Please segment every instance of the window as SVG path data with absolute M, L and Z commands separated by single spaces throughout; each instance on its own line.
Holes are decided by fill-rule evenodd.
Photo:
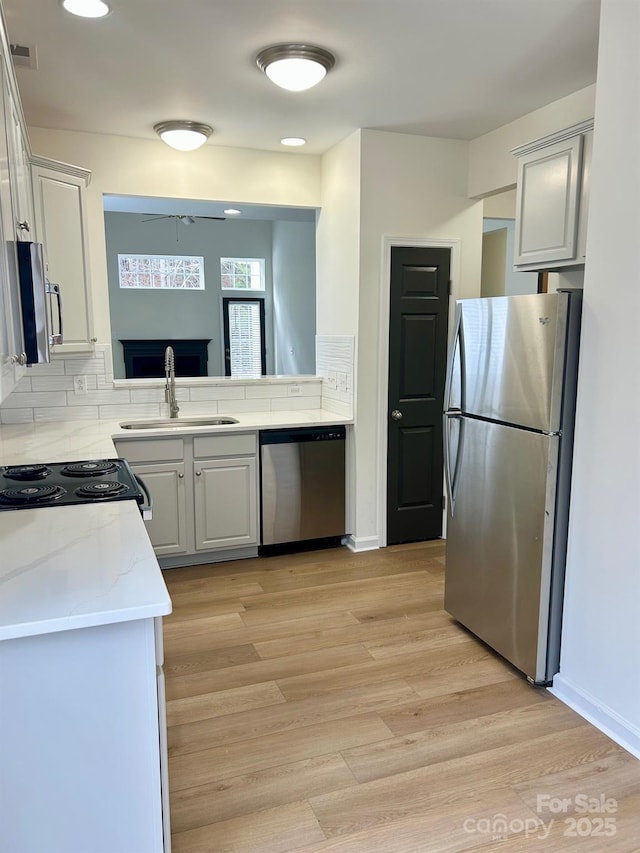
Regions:
M 225 360 L 225 376 L 245 376 L 258 377 L 266 374 L 265 325 L 264 300 L 259 298 L 223 298 L 223 313 Z
M 221 272 L 221 286 L 223 290 L 264 290 L 264 259 L 248 258 L 220 258 Z
M 147 289 L 151 290 L 164 289 L 204 290 L 205 286 L 204 273 L 204 258 L 195 256 L 146 255 L 131 254 L 118 254 L 119 286 L 124 289 Z

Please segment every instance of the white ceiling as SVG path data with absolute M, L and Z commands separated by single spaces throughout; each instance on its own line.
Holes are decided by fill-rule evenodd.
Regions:
M 599 0 L 111 0 L 112 14 L 101 20 L 79 19 L 64 12 L 57 0 L 2 0 L 11 42 L 37 46 L 39 70 L 18 68 L 17 75 L 28 125 L 154 139 L 153 125 L 162 119 L 185 118 L 211 124 L 216 131 L 207 144 L 277 150 L 281 136 L 304 136 L 310 142 L 301 152 L 320 154 L 359 127 L 469 140 L 596 81 Z M 286 41 L 313 42 L 334 52 L 337 64 L 322 83 L 308 92 L 292 93 L 276 88 L 255 65 L 255 55 L 262 47 Z

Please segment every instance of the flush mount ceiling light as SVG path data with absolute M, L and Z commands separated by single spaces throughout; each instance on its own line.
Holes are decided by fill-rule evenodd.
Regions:
M 191 121 L 179 120 L 160 122 L 153 127 L 156 132 L 165 143 L 176 150 L 185 151 L 195 150 L 205 143 L 214 130 L 208 125 Z
M 311 88 L 322 80 L 335 63 L 335 57 L 328 51 L 320 47 L 304 44 L 281 44 L 266 48 L 259 53 L 256 58 L 257 65 L 276 85 L 291 91 L 301 91 Z
M 296 147 L 305 145 L 307 140 L 301 137 L 285 137 L 280 140 L 281 144 L 285 146 L 292 147 Z
M 233 208 L 228 208 L 223 210 L 223 213 L 233 216 L 240 215 L 241 211 L 237 209 Z
M 107 3 L 102 0 L 62 0 L 62 5 L 65 10 L 74 15 L 87 18 L 100 18 L 105 16 L 109 13 L 110 9 Z

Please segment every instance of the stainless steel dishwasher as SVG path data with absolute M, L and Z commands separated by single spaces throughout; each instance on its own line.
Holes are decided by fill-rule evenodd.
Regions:
M 266 546 L 342 537 L 345 533 L 345 426 L 260 431 L 261 481 L 262 545 Z

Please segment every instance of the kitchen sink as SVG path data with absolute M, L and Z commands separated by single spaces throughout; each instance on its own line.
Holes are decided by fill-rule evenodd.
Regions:
M 219 426 L 237 424 L 237 420 L 230 417 L 204 417 L 200 418 L 170 418 L 150 420 L 145 420 L 124 422 L 120 424 L 120 428 L 134 430 L 157 429 L 178 429 L 186 427 L 199 426 Z

